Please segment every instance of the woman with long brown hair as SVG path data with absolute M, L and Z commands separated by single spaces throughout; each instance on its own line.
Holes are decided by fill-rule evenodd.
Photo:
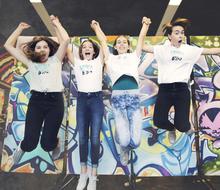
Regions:
M 57 136 L 63 117 L 64 112 L 63 91 L 64 87 L 63 86 L 61 74 L 62 62 L 63 58 L 64 58 L 69 41 L 68 35 L 58 19 L 57 17 L 51 16 L 51 21 L 57 33 L 61 35 L 63 40 L 59 42 L 59 45 L 51 39 L 45 36 L 35 37 L 29 42 L 28 42 L 23 46 L 22 51 L 15 47 L 16 42 L 23 30 L 27 29 L 31 26 L 26 23 L 20 23 L 13 33 L 9 37 L 4 46 L 9 53 L 24 64 L 26 64 L 30 73 L 30 83 L 31 97 L 29 101 L 26 116 L 24 138 L 16 150 L 13 155 L 14 164 L 17 164 L 25 152 L 30 152 L 36 148 L 40 137 L 41 146 L 46 152 L 52 151 L 52 157 L 56 160 L 59 147 L 59 144 Z M 42 130 L 42 135 L 40 136 Z

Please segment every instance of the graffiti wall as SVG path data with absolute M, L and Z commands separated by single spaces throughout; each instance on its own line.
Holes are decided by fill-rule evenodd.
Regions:
M 200 132 L 200 147 L 203 169 L 206 175 L 220 175 L 220 167 L 219 163 L 220 159 L 220 56 L 202 56 L 195 66 L 194 71 L 196 87 L 196 98 L 198 106 L 198 121 Z M 220 43 L 220 37 L 214 36 L 192 36 L 191 39 L 191 43 L 195 45 L 207 48 L 215 47 L 219 47 Z
M 12 66 L 14 65 L 14 61 L 13 57 L 9 56 L 9 54 L 5 51 L 3 47 L 0 47 L 0 135 L 3 136 L 6 123 L 7 112 L 8 100 L 9 93 L 10 91 L 11 83 L 13 79 L 13 70 Z M 0 141 L 0 151 L 2 151 L 3 140 L 1 137 Z M 2 158 L 1 154 L 0 157 L 1 158 Z
M 11 78 L 11 86 L 8 98 L 6 130 L 7 134 L 4 141 L 4 147 L 2 157 L 1 169 L 5 171 L 18 172 L 41 173 L 58 173 L 62 172 L 64 148 L 64 138 L 66 122 L 66 118 L 68 118 L 68 124 L 67 128 L 68 136 L 68 142 L 67 173 L 78 174 L 80 170 L 78 135 L 76 116 L 76 107 L 77 85 L 74 74 L 74 67 L 65 61 L 62 74 L 64 86 L 70 94 L 70 101 L 65 103 L 69 105 L 64 120 L 59 133 L 62 145 L 62 151 L 59 159 L 53 161 L 50 153 L 44 152 L 40 145 L 33 151 L 25 154 L 17 165 L 13 165 L 12 158 L 13 153 L 23 138 L 25 114 L 27 109 L 27 104 L 30 97 L 29 86 L 29 74 L 24 65 L 6 54 L 3 62 L 6 64 L 7 60 L 13 60 L 14 79 Z M 142 114 L 142 137 L 140 147 L 135 150 L 134 160 L 134 169 L 136 174 L 140 176 L 188 176 L 197 174 L 195 142 L 194 135 L 189 136 L 183 133 L 177 132 L 177 139 L 174 144 L 170 144 L 168 138 L 168 133 L 164 130 L 156 128 L 153 124 L 152 118 L 158 89 L 157 78 L 157 65 L 153 54 L 143 52 L 139 66 L 140 91 Z M 220 61 L 219 56 L 202 56 L 196 65 L 194 69 L 196 88 L 196 96 L 198 107 L 198 111 L 200 131 L 200 149 L 204 168 L 207 175 L 218 175 L 219 145 L 219 114 L 220 106 L 219 101 L 220 95 L 219 91 L 220 85 L 219 65 Z M 101 132 L 101 147 L 99 155 L 99 162 L 98 173 L 112 175 L 126 175 L 130 173 L 130 165 L 126 166 L 122 166 L 120 162 L 120 155 L 119 147 L 115 140 L 115 123 L 110 101 L 111 93 L 110 80 L 107 74 L 104 73 L 103 87 L 105 110 Z M 219 43 L 219 37 L 192 37 L 191 42 L 195 45 L 205 47 Z M 78 54 L 78 48 L 80 44 L 86 37 L 72 37 L 70 47 L 76 57 Z M 152 45 L 167 43 L 166 37 L 147 37 L 145 43 Z M 111 51 L 113 42 L 116 36 L 108 36 L 109 47 Z M 132 47 L 134 50 L 137 43 L 137 37 L 130 37 Z M 169 118 L 172 123 L 174 116 L 174 112 L 171 108 Z M 194 123 L 193 116 L 193 111 L 190 112 L 191 123 Z M 97 42 L 95 37 L 90 38 Z M 88 161 L 90 166 L 90 155 Z
M 6 117 L 6 112 L 8 100 L 8 96 L 10 89 L 11 83 L 13 79 L 13 71 L 12 67 L 14 63 L 14 58 L 10 56 L 9 55 L 3 48 L 0 48 L 0 128 L 3 129 L 5 125 Z

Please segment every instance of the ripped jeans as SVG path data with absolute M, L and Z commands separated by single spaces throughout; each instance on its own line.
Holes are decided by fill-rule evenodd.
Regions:
M 116 138 L 115 136 L 116 141 L 122 148 L 127 149 L 133 149 L 137 148 L 140 144 L 141 138 L 142 120 L 142 116 L 140 106 L 139 90 L 135 89 L 135 90 L 131 89 L 133 90 L 113 90 L 112 93 L 111 102 L 115 119 L 116 131 Z

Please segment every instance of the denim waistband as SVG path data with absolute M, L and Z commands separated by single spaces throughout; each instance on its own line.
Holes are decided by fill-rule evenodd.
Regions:
M 139 95 L 139 89 L 132 89 L 128 90 L 113 90 L 112 92 L 112 96 L 118 95 L 122 95 L 126 94 L 131 95 Z
M 58 95 L 64 93 L 62 92 L 43 92 L 32 90 L 31 89 L 31 94 L 42 95 Z
M 177 82 L 173 83 L 165 83 L 159 84 L 159 88 L 162 89 L 175 89 L 184 88 L 188 88 L 188 84 L 183 82 Z
M 93 92 L 79 92 L 79 90 L 77 94 L 81 96 L 97 96 L 103 93 L 101 92 L 103 91 Z

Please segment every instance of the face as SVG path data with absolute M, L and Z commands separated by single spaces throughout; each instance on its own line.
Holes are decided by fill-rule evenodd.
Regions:
M 169 38 L 172 45 L 179 47 L 182 43 L 182 41 L 183 41 L 185 37 L 184 28 L 181 26 L 175 26 L 172 28 L 172 32 L 171 35 L 168 35 L 168 39 Z
M 49 57 L 50 49 L 46 41 L 42 40 L 43 41 L 40 41 L 36 44 L 34 52 L 35 51 L 37 53 L 39 53 L 41 57 L 41 59 L 40 59 L 42 63 L 47 61 L 48 57 Z
M 128 43 L 128 39 L 126 37 L 122 36 L 121 36 L 117 38 L 116 43 L 114 47 L 117 51 L 119 55 L 120 54 L 127 53 L 130 48 L 129 44 Z
M 82 52 L 83 60 L 92 60 L 95 53 L 94 50 L 93 44 L 91 42 L 87 41 L 85 41 L 82 45 Z

